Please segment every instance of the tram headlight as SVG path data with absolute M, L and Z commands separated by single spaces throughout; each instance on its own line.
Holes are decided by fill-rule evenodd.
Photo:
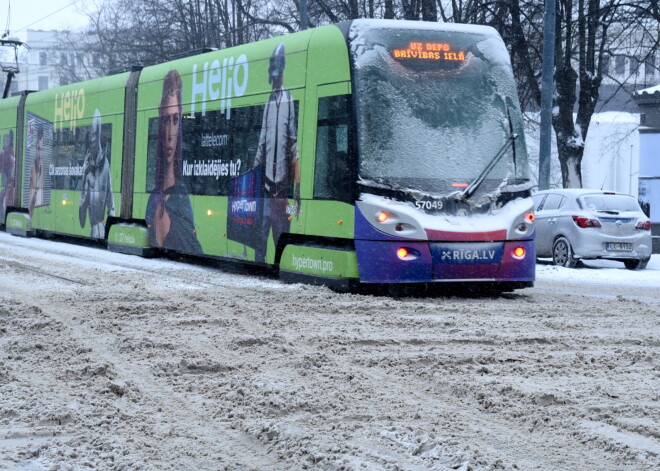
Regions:
M 387 222 L 390 218 L 390 214 L 384 211 L 381 211 L 376 214 L 376 219 L 379 223 L 383 223 Z
M 524 234 L 533 228 L 533 224 L 535 220 L 535 213 L 531 212 L 526 212 L 523 216 L 523 222 L 520 222 L 514 229 L 520 234 Z
M 415 249 L 407 247 L 401 247 L 397 249 L 396 254 L 399 259 L 405 261 L 417 260 L 420 256 L 420 252 Z
M 525 258 L 526 252 L 525 248 L 521 246 L 517 246 L 511 251 L 511 255 L 513 259 L 521 260 Z

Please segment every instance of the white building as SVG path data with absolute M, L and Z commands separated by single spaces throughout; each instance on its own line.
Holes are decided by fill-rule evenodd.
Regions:
M 62 48 L 61 35 L 66 34 L 55 30 L 28 30 L 26 43 L 30 48 L 19 48 L 18 63 L 19 73 L 14 76 L 10 89 L 10 95 L 26 90 L 38 91 L 63 85 L 68 83 L 65 70 L 82 66 L 82 60 L 70 51 Z M 4 51 L 3 64 L 14 60 L 13 51 L 9 50 Z M 0 80 L 3 87 L 6 79 L 5 73 Z

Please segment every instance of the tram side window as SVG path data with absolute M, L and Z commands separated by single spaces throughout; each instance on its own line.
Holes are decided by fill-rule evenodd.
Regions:
M 317 129 L 314 187 L 314 197 L 320 199 L 331 199 L 347 201 L 351 198 L 352 176 L 350 161 L 349 142 L 349 117 L 350 95 L 338 95 L 340 96 L 324 97 L 319 99 Z

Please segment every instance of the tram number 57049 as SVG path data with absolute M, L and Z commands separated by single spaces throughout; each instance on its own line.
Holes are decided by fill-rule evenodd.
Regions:
M 416 201 L 415 203 L 418 209 L 423 210 L 440 210 L 444 207 L 442 201 L 436 200 L 425 200 L 423 201 Z

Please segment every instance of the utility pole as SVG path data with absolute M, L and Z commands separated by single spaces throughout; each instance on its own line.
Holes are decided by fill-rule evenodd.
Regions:
M 18 48 L 22 46 L 29 50 L 29 47 L 24 43 L 20 41 L 11 39 L 4 39 L 8 35 L 8 31 L 0 40 L 0 47 L 12 47 L 14 51 L 14 64 L 2 63 L 0 66 L 3 73 L 4 71 L 7 75 L 5 86 L 2 96 L 3 99 L 8 97 L 12 81 L 16 74 L 19 73 L 18 60 Z
M 539 190 L 549 189 L 552 134 L 552 112 L 554 85 L 554 64 L 556 23 L 555 0 L 545 0 L 542 67 L 541 98 L 540 146 L 539 151 Z

